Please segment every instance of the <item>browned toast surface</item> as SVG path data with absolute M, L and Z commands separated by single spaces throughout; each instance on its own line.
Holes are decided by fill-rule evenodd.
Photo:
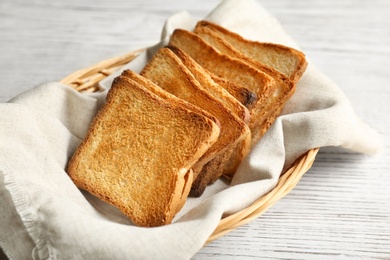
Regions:
M 183 199 L 189 191 L 188 186 L 193 182 L 191 167 L 209 148 L 217 140 L 219 133 L 219 127 L 210 119 L 180 105 L 175 104 L 175 100 L 169 101 L 165 98 L 160 97 L 134 81 L 121 76 L 115 79 L 112 87 L 107 96 L 107 101 L 92 122 L 87 135 L 68 164 L 67 169 L 69 175 L 78 187 L 86 190 L 103 200 L 116 206 L 137 225 L 144 226 L 157 226 L 170 223 L 173 217 L 183 204 Z

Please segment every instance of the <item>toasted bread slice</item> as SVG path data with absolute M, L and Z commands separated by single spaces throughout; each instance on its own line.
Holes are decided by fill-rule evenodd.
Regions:
M 114 80 L 113 85 L 108 94 L 106 102 L 95 117 L 91 124 L 86 137 L 80 145 L 67 165 L 67 171 L 70 177 L 79 188 L 86 190 L 103 200 L 117 207 L 132 220 L 134 224 L 147 227 L 169 224 L 183 203 L 183 199 L 187 196 L 193 178 L 191 168 L 208 149 L 216 142 L 220 131 L 218 125 L 208 118 L 184 107 L 183 103 L 177 104 L 177 98 L 162 98 L 141 85 L 120 75 Z
M 213 30 L 207 26 L 199 26 L 203 23 L 201 21 L 195 29 L 195 33 L 220 52 L 249 64 L 269 75 L 275 79 L 275 83 L 278 87 L 278 91 L 274 93 L 273 98 L 268 101 L 270 101 L 265 108 L 266 111 L 269 111 L 265 119 L 260 123 L 262 127 L 257 128 L 258 132 L 252 135 L 256 137 L 252 139 L 252 143 L 257 143 L 279 114 L 287 101 L 295 91 L 295 84 L 288 78 L 280 72 L 257 61 L 245 55 L 237 50 L 222 38 Z
M 210 45 L 197 35 L 188 31 L 176 29 L 172 35 L 169 44 L 177 47 L 181 49 L 194 59 L 198 63 L 206 69 L 217 75 L 238 85 L 240 85 L 254 92 L 258 98 L 250 110 L 251 116 L 250 124 L 249 124 L 252 134 L 252 139 L 257 139 L 257 137 L 253 135 L 253 133 L 260 132 L 257 129 L 265 119 L 268 112 L 270 112 L 264 109 L 270 104 L 274 104 L 273 99 L 277 96 L 280 91 L 273 78 L 265 73 L 240 60 L 221 53 L 216 49 Z
M 237 34 L 211 22 L 205 21 L 201 21 L 197 23 L 195 31 L 201 32 L 201 28 L 205 28 L 213 32 L 228 43 L 230 47 L 223 50 L 225 52 L 233 46 L 234 49 L 248 57 L 278 71 L 287 77 L 293 82 L 296 83 L 304 72 L 307 66 L 307 62 L 304 54 L 297 50 L 283 45 L 271 43 L 266 43 L 248 40 Z M 221 43 L 220 47 L 225 49 L 226 44 Z
M 203 87 L 227 106 L 232 111 L 247 124 L 249 123 L 249 112 L 247 108 L 236 99 L 225 89 L 213 81 L 211 75 L 207 73 L 205 69 L 197 63 L 188 55 L 178 48 L 172 46 L 168 46 L 180 59 Z M 219 159 L 214 159 L 212 164 L 209 165 L 205 168 L 215 173 L 214 176 L 209 176 L 209 180 L 214 181 L 219 177 L 220 173 L 233 174 L 241 162 L 249 152 L 251 141 L 251 134 L 248 134 L 246 138 L 233 149 L 229 149 L 223 156 L 219 156 Z M 195 180 L 193 186 L 197 186 L 204 187 L 204 183 L 211 182 L 203 178 L 201 181 L 199 177 L 199 180 Z M 202 183 L 196 183 L 202 181 Z M 201 189 L 195 189 L 198 191 Z M 195 195 L 193 191 L 192 195 Z
M 250 131 L 247 125 L 241 120 L 228 108 L 219 100 L 202 87 L 192 74 L 175 54 L 168 48 L 162 48 L 156 54 L 148 63 L 140 74 L 149 79 L 165 90 L 209 112 L 219 120 L 221 127 L 221 131 L 220 136 L 216 143 L 206 152 L 204 156 L 207 160 L 202 159 L 196 164 L 203 166 L 211 160 L 222 154 L 230 148 L 233 147 L 247 136 Z M 217 172 L 206 171 L 202 169 L 199 173 L 195 171 L 195 180 L 198 178 L 204 179 L 203 175 L 218 174 Z M 205 187 L 204 186 L 202 191 L 198 189 L 197 194 L 202 193 Z

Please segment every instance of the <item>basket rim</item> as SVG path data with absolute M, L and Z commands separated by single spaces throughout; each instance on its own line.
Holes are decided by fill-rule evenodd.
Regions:
M 302 155 L 286 170 L 281 174 L 277 183 L 270 191 L 257 199 L 251 204 L 245 208 L 232 214 L 226 216 L 222 216 L 218 225 L 208 238 L 206 244 L 215 240 L 239 227 L 248 223 L 261 215 L 265 212 L 278 201 L 285 196 L 295 187 L 302 177 L 311 167 L 320 148 L 313 148 Z M 99 90 L 98 83 L 106 77 L 119 70 L 126 64 L 138 56 L 142 52 L 147 48 L 142 48 L 137 50 L 129 52 L 125 54 L 104 60 L 85 68 L 76 71 L 63 78 L 60 82 L 69 86 L 79 92 L 94 92 Z

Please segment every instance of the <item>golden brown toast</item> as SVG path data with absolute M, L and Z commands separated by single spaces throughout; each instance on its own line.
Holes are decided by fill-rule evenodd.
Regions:
M 103 200 L 117 207 L 132 220 L 134 224 L 141 226 L 158 226 L 170 223 L 175 215 L 182 206 L 192 184 L 193 177 L 191 168 L 199 159 L 217 140 L 220 132 L 218 125 L 209 118 L 193 111 L 190 106 L 186 108 L 183 102 L 176 102 L 180 99 L 167 95 L 163 98 L 155 94 L 164 90 L 151 91 L 135 81 L 119 75 L 114 81 L 113 85 L 108 94 L 106 102 L 96 115 L 91 124 L 86 137 L 79 146 L 67 166 L 67 171 L 70 177 L 79 188 L 86 190 Z
M 257 131 L 252 134 L 256 138 L 251 139 L 253 144 L 257 143 L 268 129 L 273 122 L 280 113 L 285 104 L 295 91 L 295 84 L 288 78 L 280 72 L 253 59 L 245 55 L 237 50 L 211 28 L 222 28 L 206 22 L 199 22 L 194 31 L 198 35 L 209 44 L 220 52 L 229 56 L 240 60 L 250 65 L 271 76 L 275 81 L 275 83 L 278 87 L 278 92 L 274 94 L 267 104 L 265 110 L 269 112 L 262 122 L 260 122 L 261 127 L 256 129 Z M 211 25 L 209 26 L 201 26 L 206 23 Z M 224 29 L 224 33 L 230 32 L 228 30 Z
M 235 50 L 253 60 L 261 63 L 280 72 L 295 83 L 298 81 L 304 72 L 307 66 L 307 62 L 304 54 L 301 52 L 293 48 L 278 44 L 253 41 L 248 40 L 239 35 L 216 24 L 206 21 L 199 21 L 196 26 L 195 31 L 200 32 L 208 31 L 213 33 L 220 37 L 225 42 L 219 42 L 218 44 L 221 51 L 227 53 Z
M 198 82 L 211 94 L 217 98 L 222 102 L 234 113 L 248 125 L 250 119 L 250 115 L 248 109 L 235 98 L 225 89 L 218 84 L 212 79 L 211 75 L 207 73 L 205 69 L 197 63 L 188 55 L 178 48 L 173 46 L 168 46 L 180 59 L 193 75 Z M 197 178 L 199 179 L 194 182 L 193 186 L 197 185 L 204 187 L 204 183 L 209 183 L 211 179 L 213 182 L 219 177 L 219 173 L 233 174 L 239 165 L 249 152 L 251 141 L 251 134 L 248 134 L 246 138 L 242 141 L 234 148 L 228 150 L 223 156 L 219 156 L 218 163 L 216 157 L 211 164 L 205 167 L 211 171 L 211 167 L 213 167 L 212 171 L 216 173 L 214 177 L 210 175 L 209 180 Z M 198 183 L 202 180 L 202 184 Z
M 197 179 L 203 179 L 205 175 L 221 175 L 222 171 L 218 172 L 216 167 L 211 170 L 205 169 L 212 169 L 208 167 L 202 169 L 204 165 L 213 159 L 222 154 L 245 138 L 250 132 L 248 126 L 241 120 L 222 102 L 210 93 L 203 87 L 199 83 L 178 57 L 168 48 L 162 48 L 156 54 L 148 63 L 141 72 L 141 75 L 149 79 L 162 88 L 170 93 L 195 105 L 209 112 L 217 118 L 220 123 L 221 131 L 220 136 L 215 144 L 207 151 L 203 157 L 197 164 L 199 172 L 194 169 L 195 177 L 194 183 L 198 183 Z M 190 193 L 196 195 L 201 194 L 206 187 L 204 186 L 194 185 Z

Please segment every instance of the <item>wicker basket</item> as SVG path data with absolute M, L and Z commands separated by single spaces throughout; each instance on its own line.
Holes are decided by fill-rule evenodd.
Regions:
M 210 242 L 218 238 L 240 226 L 245 224 L 258 217 L 279 200 L 289 193 L 295 186 L 304 174 L 311 166 L 319 149 L 317 148 L 307 152 L 298 159 L 287 171 L 283 173 L 274 189 L 257 200 L 250 206 L 240 211 L 228 216 L 222 218 L 219 224 L 207 241 Z M 102 61 L 92 66 L 75 72 L 63 79 L 61 82 L 81 92 L 93 92 L 98 90 L 98 82 L 118 70 L 124 65 L 136 57 L 142 50 L 137 50 L 121 56 Z

